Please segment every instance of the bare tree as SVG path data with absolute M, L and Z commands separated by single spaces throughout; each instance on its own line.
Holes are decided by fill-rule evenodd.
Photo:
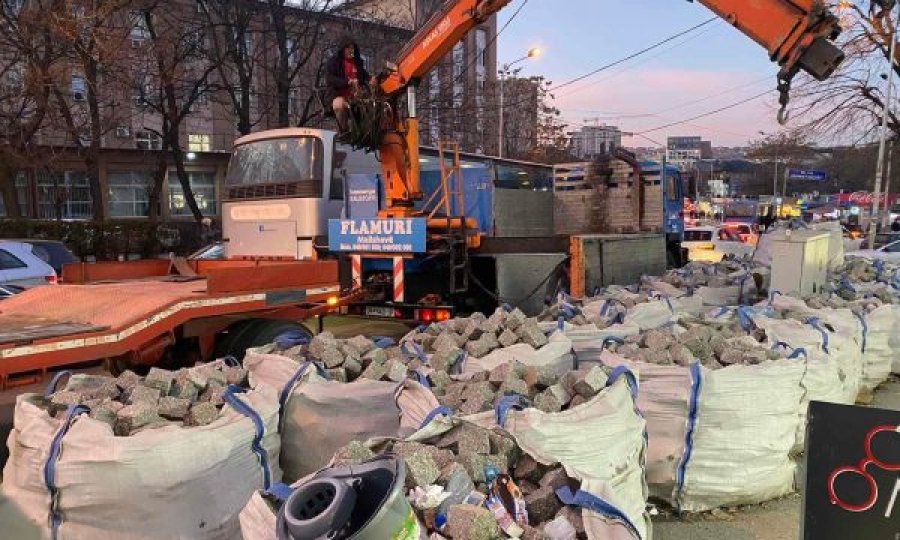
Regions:
M 21 214 L 17 199 L 15 181 L 16 171 L 25 164 L 34 151 L 32 142 L 45 122 L 50 105 L 50 93 L 53 68 L 59 58 L 58 49 L 47 21 L 52 14 L 59 12 L 58 2 L 47 0 L 35 0 L 25 5 L 15 0 L 0 0 L 0 107 L 0 186 L 7 215 L 20 218 Z
M 250 133 L 260 120 L 261 116 L 253 112 L 253 99 L 256 92 L 259 58 L 261 51 L 257 29 L 263 27 L 264 23 L 259 20 L 260 7 L 258 2 L 239 0 L 199 0 L 199 7 L 204 17 L 210 46 L 206 51 L 209 60 L 215 66 L 218 77 L 215 88 L 224 95 L 226 109 L 234 110 L 237 130 L 242 135 Z
M 203 214 L 196 201 L 185 166 L 185 151 L 181 133 L 182 125 L 200 98 L 210 93 L 210 76 L 217 68 L 217 63 L 206 60 L 204 46 L 204 33 L 205 25 L 198 17 L 184 16 L 192 11 L 172 9 L 168 2 L 160 1 L 148 5 L 139 14 L 148 39 L 143 65 L 137 66 L 139 75 L 135 86 L 143 106 L 157 115 L 160 121 L 159 127 L 147 125 L 145 129 L 155 133 L 161 138 L 162 148 L 171 157 L 186 203 L 195 219 L 199 222 L 203 219 Z M 159 198 L 165 173 L 165 167 L 158 164 L 157 173 L 150 196 Z
M 890 42 L 897 21 L 892 13 L 882 8 L 879 1 L 865 0 L 858 2 L 835 2 L 844 30 L 839 42 L 847 58 L 829 81 L 820 82 L 803 75 L 792 92 L 791 111 L 794 127 L 809 137 L 826 136 L 829 143 L 838 138 L 854 143 L 871 140 L 880 124 L 885 94 Z M 888 126 L 896 134 L 900 134 L 900 122 L 892 106 Z M 896 74 L 900 74 L 900 47 L 896 47 L 894 69 Z
M 84 160 L 92 201 L 93 219 L 104 221 L 106 214 L 100 182 L 100 157 L 103 137 L 123 122 L 119 115 L 126 109 L 116 106 L 119 96 L 110 88 L 115 74 L 127 68 L 128 62 L 126 42 L 129 30 L 120 24 L 122 10 L 130 4 L 130 0 L 92 0 L 72 2 L 57 18 L 50 19 L 54 32 L 69 64 L 79 71 L 78 78 L 83 84 L 83 88 L 74 88 L 70 81 L 55 80 L 52 88 L 55 104 L 73 145 Z
M 281 128 L 290 126 L 291 102 L 299 103 L 301 96 L 303 103 L 302 110 L 297 106 L 298 125 L 305 125 L 316 113 L 313 109 L 314 93 L 319 82 L 316 78 L 303 77 L 311 71 L 306 68 L 313 59 L 322 57 L 315 54 L 317 47 L 322 45 L 321 34 L 324 13 L 332 8 L 334 0 L 303 0 L 299 1 L 275 0 L 267 0 L 268 11 L 272 25 L 271 40 L 277 55 L 275 61 L 267 64 L 267 69 L 275 87 L 276 125 Z

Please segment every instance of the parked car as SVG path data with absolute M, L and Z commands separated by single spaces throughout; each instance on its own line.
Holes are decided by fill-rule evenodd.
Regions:
M 216 242 L 200 249 L 188 256 L 188 260 L 223 260 L 226 258 L 225 253 L 225 245 L 221 242 Z
M 14 285 L 10 285 L 0 284 L 0 300 L 8 298 L 23 291 L 24 288 Z
M 689 261 L 719 262 L 726 256 L 741 258 L 747 256 L 752 256 L 755 246 L 742 240 L 738 232 L 728 227 L 720 226 L 686 228 L 681 246 L 687 249 Z
M 32 246 L 32 253 L 53 268 L 57 276 L 62 276 L 62 267 L 66 264 L 78 262 L 77 257 L 67 248 L 63 242 L 55 240 L 33 239 L 16 239 L 11 241 L 26 243 Z
M 900 240 L 896 240 L 878 248 L 853 251 L 849 251 L 845 255 L 849 257 L 852 256 L 862 257 L 873 260 L 883 260 L 893 262 L 900 262 Z
M 0 240 L 0 284 L 17 286 L 25 288 L 58 283 L 57 275 L 54 269 L 33 252 L 34 246 L 28 243 L 16 241 Z

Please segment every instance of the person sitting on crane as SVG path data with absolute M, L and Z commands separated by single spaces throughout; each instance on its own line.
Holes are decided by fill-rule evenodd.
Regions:
M 376 79 L 370 76 L 366 69 L 357 44 L 352 38 L 345 38 L 340 42 L 338 51 L 327 62 L 325 73 L 326 83 L 332 94 L 332 105 L 340 133 L 345 133 L 349 131 L 350 102 L 361 94 L 364 90 L 368 91 L 377 84 Z

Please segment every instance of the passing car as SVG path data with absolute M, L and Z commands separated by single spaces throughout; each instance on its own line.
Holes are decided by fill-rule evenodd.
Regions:
M 851 257 L 855 256 L 866 258 L 872 260 L 882 260 L 890 262 L 900 262 L 900 240 L 896 240 L 878 248 L 852 251 L 847 252 L 844 256 Z
M 25 242 L 0 240 L 0 285 L 11 285 L 26 288 L 50 284 L 56 284 L 58 280 L 56 270 L 34 253 L 34 246 Z
M 727 222 L 722 225 L 724 229 L 737 235 L 741 242 L 752 245 L 756 245 L 758 243 L 759 235 L 754 226 L 749 224 L 736 222 Z
M 684 238 L 681 245 L 688 250 L 688 257 L 689 261 L 718 262 L 727 256 L 734 258 L 742 258 L 752 256 L 756 246 L 741 240 L 740 233 L 725 226 L 690 227 L 684 231 Z

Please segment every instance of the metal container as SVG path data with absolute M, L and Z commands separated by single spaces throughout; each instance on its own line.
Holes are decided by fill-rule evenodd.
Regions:
M 406 468 L 402 460 L 389 453 L 355 466 L 334 467 L 321 471 L 296 488 L 278 513 L 277 534 L 279 540 L 418 540 L 422 535 L 422 530 L 412 509 L 404 496 Z

